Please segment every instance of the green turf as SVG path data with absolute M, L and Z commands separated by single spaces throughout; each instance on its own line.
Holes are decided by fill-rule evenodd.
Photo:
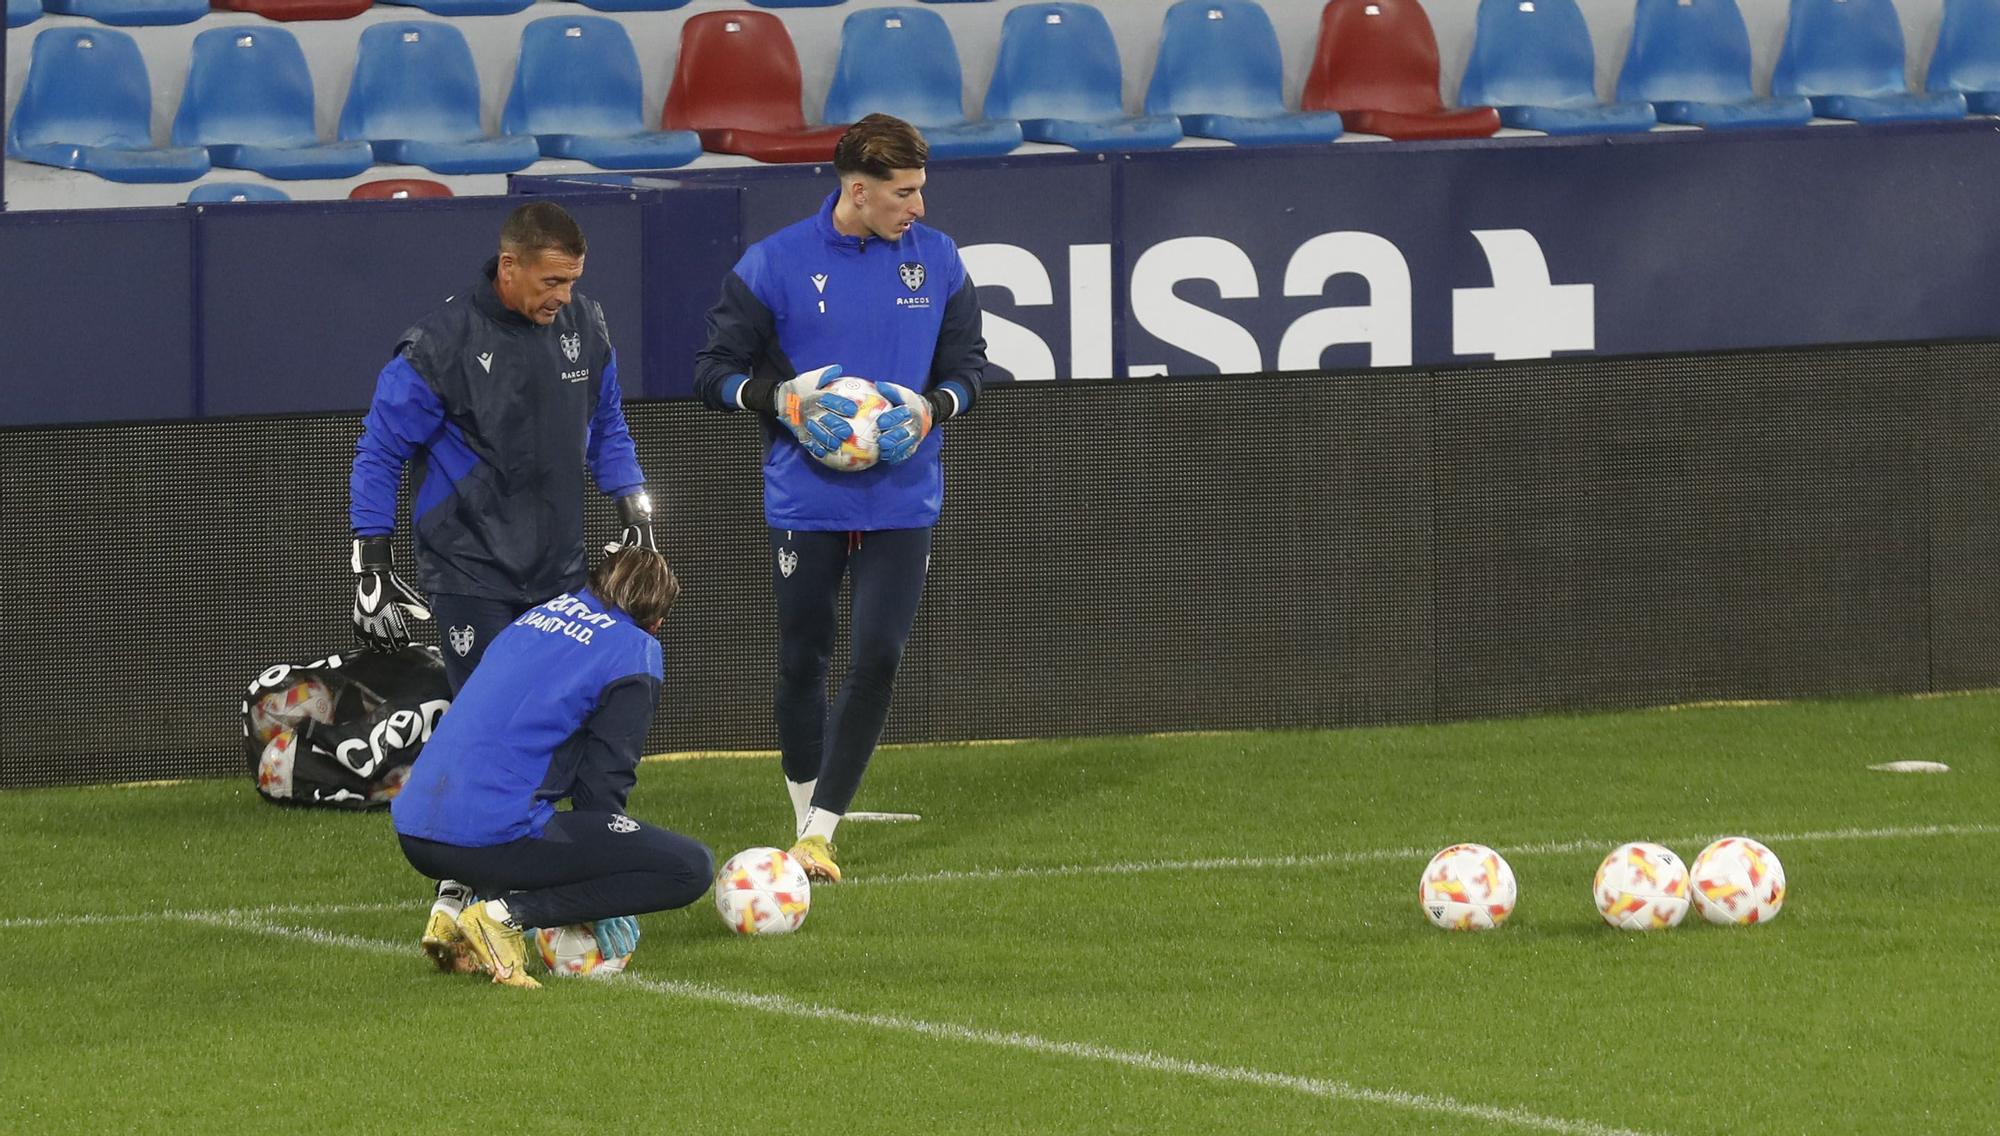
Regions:
M 2000 924 L 1985 875 L 2000 828 L 2000 695 L 1672 711 L 1417 728 L 1119 739 L 887 750 L 877 756 L 858 808 L 922 812 L 916 825 L 848 825 L 838 838 L 851 882 L 818 891 L 806 928 L 790 938 L 735 939 L 708 907 L 649 916 L 628 978 L 517 991 L 433 973 L 415 950 L 427 893 L 397 852 L 386 817 L 275 809 L 239 783 L 1 793 L 0 1132 L 512 1131 L 893 1133 L 1082 1132 L 1991 1132 L 2000 1113 Z M 1625 839 L 1662 840 L 1690 859 L 1708 838 L 1738 831 L 1769 841 L 1792 883 L 1784 914 L 1768 927 L 1623 934 L 1600 924 L 1588 893 L 1597 859 Z M 698 836 L 721 853 L 782 839 L 791 817 L 774 759 L 649 763 L 630 811 Z M 1451 936 L 1427 925 L 1414 898 L 1428 852 L 1463 839 L 1507 853 L 1523 892 L 1514 920 L 1494 934 Z M 1950 762 L 1944 776 L 1881 775 L 1864 766 L 1904 757 Z

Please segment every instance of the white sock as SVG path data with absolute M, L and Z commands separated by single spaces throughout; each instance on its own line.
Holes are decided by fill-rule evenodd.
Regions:
M 815 807 L 808 810 L 800 835 L 801 839 L 813 836 L 819 836 L 831 841 L 837 826 L 845 815 Z
M 440 880 L 437 886 L 432 911 L 446 911 L 454 920 L 472 896 L 470 887 L 457 881 L 449 880 Z
M 816 778 L 810 781 L 797 782 L 787 779 L 786 783 L 795 813 L 795 834 L 803 835 L 807 816 L 811 809 L 811 800 L 816 784 Z
M 511 914 L 504 900 L 495 899 L 485 901 L 485 911 L 488 916 L 516 930 L 520 929 Z

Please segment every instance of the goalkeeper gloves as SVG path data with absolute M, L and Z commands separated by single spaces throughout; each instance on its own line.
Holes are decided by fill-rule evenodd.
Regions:
M 424 598 L 394 573 L 390 538 L 386 536 L 368 536 L 354 539 L 351 565 L 356 577 L 352 622 L 358 636 L 370 650 L 393 652 L 413 642 L 410 620 L 430 620 L 431 612 Z
M 649 492 L 642 490 L 616 499 L 616 505 L 622 527 L 620 538 L 615 542 L 604 545 L 607 555 L 628 547 L 638 547 L 658 552 L 652 523 L 653 513 Z
M 846 418 L 855 414 L 859 407 L 852 399 L 824 392 L 824 388 L 841 376 L 841 366 L 832 365 L 803 373 L 777 386 L 773 396 L 773 407 L 779 419 L 815 458 L 822 459 L 840 448 L 841 444 L 852 435 L 852 428 Z
M 595 921 L 592 929 L 602 955 L 608 960 L 633 954 L 640 939 L 640 929 L 637 919 L 630 915 Z
M 890 382 L 877 382 L 877 388 L 892 406 L 877 418 L 879 459 L 889 464 L 898 464 L 910 458 L 933 427 L 934 409 L 928 398 L 907 387 Z

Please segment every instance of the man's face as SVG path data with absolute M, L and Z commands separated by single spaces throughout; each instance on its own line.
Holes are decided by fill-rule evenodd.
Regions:
M 922 218 L 925 212 L 922 190 L 926 182 L 926 170 L 919 168 L 893 171 L 889 179 L 877 179 L 864 174 L 854 175 L 849 187 L 849 193 L 861 222 L 876 236 L 889 241 L 899 240 L 914 222 Z
M 520 254 L 503 251 L 500 256 L 495 286 L 505 306 L 539 325 L 549 325 L 572 299 L 573 286 L 582 275 L 584 260 L 555 249 L 545 249 L 538 253 Z

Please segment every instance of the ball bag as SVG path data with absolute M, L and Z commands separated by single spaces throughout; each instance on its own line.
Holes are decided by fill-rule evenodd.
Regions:
M 280 664 L 268 668 L 251 683 L 242 704 L 244 753 L 260 795 L 275 803 L 364 810 L 386 804 L 399 791 L 414 760 L 450 702 L 451 690 L 437 648 L 413 644 L 391 654 L 357 650 L 302 665 Z

